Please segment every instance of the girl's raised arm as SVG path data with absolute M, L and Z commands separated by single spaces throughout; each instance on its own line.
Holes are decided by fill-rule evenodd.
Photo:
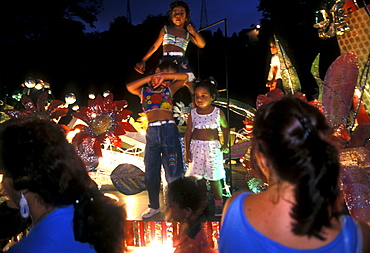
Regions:
M 145 77 L 144 77 L 131 82 L 127 84 L 126 85 L 127 90 L 131 93 L 135 95 L 140 96 L 141 94 L 141 90 L 142 86 L 150 82 L 151 80 L 152 75 L 150 75 Z
M 159 34 L 159 35 L 154 43 L 150 48 L 143 58 L 142 58 L 141 62 L 138 62 L 135 67 L 135 70 L 142 74 L 144 74 L 146 63 L 147 60 L 152 56 L 154 52 L 156 52 L 162 43 L 165 32 L 164 28 L 162 28 Z
M 189 33 L 190 33 L 191 41 L 200 48 L 204 48 L 206 44 L 205 40 L 204 39 L 194 28 L 190 23 L 186 28 Z

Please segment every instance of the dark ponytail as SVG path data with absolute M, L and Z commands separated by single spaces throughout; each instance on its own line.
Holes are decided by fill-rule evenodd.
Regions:
M 311 235 L 324 240 L 320 232 L 323 226 L 330 227 L 332 217 L 337 217 L 338 215 L 335 208 L 335 204 L 339 191 L 338 185 L 339 169 L 338 151 L 331 143 L 319 137 L 320 135 L 315 131 L 307 136 L 306 140 L 301 147 L 302 160 L 301 169 L 298 171 L 296 179 L 296 192 L 295 190 L 296 203 L 293 207 L 291 215 L 297 221 L 293 226 L 293 232 L 298 235 Z
M 266 156 L 280 180 L 288 181 L 295 186 L 295 203 L 291 211 L 291 216 L 295 221 L 292 229 L 295 234 L 300 235 L 314 236 L 320 239 L 324 239 L 320 232 L 323 226 L 330 227 L 332 217 L 338 217 L 335 205 L 339 190 L 338 180 L 339 176 L 339 165 L 338 152 L 334 145 L 330 142 L 328 137 L 331 133 L 331 129 L 328 125 L 324 116 L 315 107 L 300 99 L 287 97 L 280 100 L 271 102 L 258 109 L 253 130 L 254 142 L 253 148 L 258 150 Z
M 97 189 L 96 184 L 94 186 L 86 190 L 76 202 L 74 205 L 75 209 L 74 218 L 74 230 L 75 240 L 82 242 L 87 242 L 92 245 L 97 252 L 108 252 L 106 253 L 124 252 L 126 247 L 123 238 L 126 238 L 125 224 L 126 214 L 123 209 L 118 206 L 115 201 L 105 196 Z

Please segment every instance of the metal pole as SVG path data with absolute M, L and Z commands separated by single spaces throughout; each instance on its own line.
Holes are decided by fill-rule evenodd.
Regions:
M 230 186 L 231 190 L 232 188 L 232 171 L 231 152 L 230 123 L 230 115 L 229 104 L 230 106 L 229 91 L 228 72 L 228 49 L 227 51 L 228 43 L 228 36 L 227 23 L 227 19 L 224 19 L 225 39 L 225 84 L 226 88 L 227 104 L 227 111 L 226 113 L 227 121 L 229 129 L 229 136 L 228 140 L 229 152 L 229 162 L 230 178 L 230 182 L 228 182 Z
M 226 113 L 227 121 L 229 128 L 229 137 L 228 144 L 229 148 L 231 146 L 230 129 L 230 116 L 229 107 L 230 103 L 229 94 L 228 73 L 228 52 L 227 47 L 228 37 L 227 24 L 227 20 L 226 18 L 199 29 L 198 32 L 205 30 L 221 23 L 224 23 L 225 37 L 225 84 L 226 88 L 227 104 L 227 111 Z M 232 190 L 232 174 L 231 153 L 231 147 L 229 150 L 229 162 L 230 178 L 229 182 L 227 182 Z M 199 58 L 198 60 L 198 67 L 199 65 Z
M 214 26 L 219 24 L 223 22 L 226 22 L 226 19 L 221 19 L 223 20 L 218 21 L 203 28 L 201 28 L 197 31 L 199 32 L 207 29 Z

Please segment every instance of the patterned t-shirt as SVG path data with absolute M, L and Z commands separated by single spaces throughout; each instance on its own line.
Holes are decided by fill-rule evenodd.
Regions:
M 158 91 L 154 91 L 149 87 L 143 87 L 142 90 L 141 100 L 142 106 L 143 111 L 145 112 L 153 110 L 159 110 L 157 109 L 172 111 L 173 103 L 173 99 L 169 88 L 167 87 L 163 89 Z

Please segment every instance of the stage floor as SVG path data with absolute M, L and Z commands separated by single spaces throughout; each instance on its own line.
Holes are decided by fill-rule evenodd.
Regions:
M 146 191 L 133 195 L 125 195 L 116 190 L 113 185 L 102 185 L 101 190 L 102 192 L 112 194 L 118 198 L 120 204 L 125 204 L 128 218 L 126 219 L 131 220 L 159 221 L 165 221 L 165 206 L 163 200 L 163 195 L 161 191 L 160 196 L 161 212 L 148 219 L 142 219 L 140 214 L 148 208 L 148 197 Z M 239 163 L 231 165 L 232 174 L 231 181 L 231 188 L 232 192 L 239 191 L 248 191 L 247 185 L 245 181 L 245 176 L 246 172 L 244 167 Z M 207 214 L 207 219 L 210 221 L 218 221 L 221 219 L 213 216 L 214 207 L 210 200 L 209 208 L 209 212 Z
M 151 252 L 170 253 L 174 252 L 173 242 L 178 238 L 178 224 L 166 221 L 165 214 L 166 207 L 163 201 L 163 194 L 161 191 L 160 196 L 161 212 L 147 219 L 141 218 L 141 213 L 148 208 L 148 199 L 146 191 L 133 195 L 125 195 L 116 190 L 112 185 L 102 185 L 101 191 L 105 193 L 112 194 L 117 197 L 120 204 L 124 204 L 126 206 L 127 216 L 132 233 L 128 242 L 129 247 L 128 248 L 129 252 Z M 233 193 L 239 191 L 249 191 L 245 180 L 246 170 L 240 163 L 231 165 L 231 192 Z M 221 217 L 214 217 L 214 208 L 213 201 L 210 199 L 208 211 L 206 214 L 206 218 L 208 221 L 212 231 L 211 233 L 213 238 L 215 250 L 217 249 L 218 237 Z

